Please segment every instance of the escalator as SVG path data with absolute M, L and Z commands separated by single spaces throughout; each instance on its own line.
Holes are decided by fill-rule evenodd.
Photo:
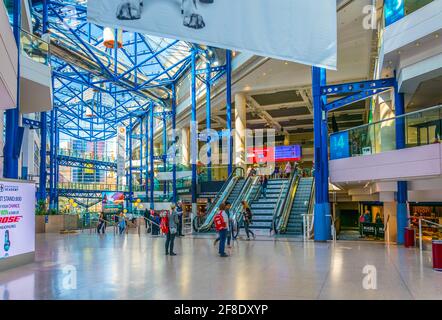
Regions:
M 309 214 L 309 211 L 312 206 L 313 195 L 314 181 L 314 177 L 300 177 L 296 189 L 295 195 L 289 211 L 280 229 L 282 233 L 289 235 L 299 236 L 303 235 L 303 216 Z
M 249 202 L 251 210 L 253 215 L 252 222 L 250 229 L 254 231 L 257 230 L 265 230 L 269 231 L 274 230 L 275 219 L 280 216 L 283 207 L 289 191 L 290 190 L 293 176 L 288 179 L 270 179 L 268 182 L 266 197 L 263 196 L 261 189 L 253 200 Z
M 208 209 L 204 217 L 195 217 L 193 223 L 193 227 L 195 232 L 208 232 L 212 230 L 213 226 L 213 221 L 214 217 L 217 212 L 220 205 L 226 201 L 232 202 L 234 199 L 240 195 L 244 186 L 248 182 L 244 178 L 244 169 L 239 167 L 234 169 L 233 173 L 229 177 L 217 195 Z

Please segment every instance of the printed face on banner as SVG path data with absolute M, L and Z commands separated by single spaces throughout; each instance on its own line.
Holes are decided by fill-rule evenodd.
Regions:
M 27 253 L 34 252 L 35 250 L 35 184 L 31 183 L 23 183 L 4 181 L 0 181 L 0 258 L 5 258 Z
M 220 48 L 253 53 L 257 55 L 264 56 L 332 69 L 336 69 L 337 61 L 337 24 L 336 1 L 325 0 L 306 1 L 302 0 L 141 0 L 88 0 L 88 20 L 95 24 L 162 37 L 177 39 Z

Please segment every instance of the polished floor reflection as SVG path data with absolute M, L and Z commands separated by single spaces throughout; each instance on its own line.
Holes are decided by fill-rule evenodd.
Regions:
M 146 235 L 133 234 L 122 236 L 81 233 L 73 235 L 45 234 L 37 236 L 36 262 L 31 264 L 0 273 L 0 299 L 202 299 L 442 299 L 442 274 L 431 270 L 431 253 L 425 252 L 422 257 L 417 250 L 366 242 L 308 243 L 286 239 L 270 239 L 262 238 L 255 241 L 237 241 L 228 258 L 219 258 L 213 243 L 213 236 L 203 237 L 185 237 L 176 241 L 177 257 L 164 256 L 164 238 L 152 238 Z

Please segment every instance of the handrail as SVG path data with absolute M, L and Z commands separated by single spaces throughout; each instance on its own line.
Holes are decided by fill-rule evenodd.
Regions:
M 278 197 L 277 204 L 274 210 L 272 217 L 272 223 L 271 227 L 270 232 L 274 231 L 275 234 L 277 232 L 276 225 L 279 221 L 281 217 L 281 212 L 280 207 L 281 209 L 281 204 L 284 204 L 287 197 L 286 197 L 284 201 L 281 202 L 281 198 L 283 194 L 283 192 L 287 183 L 287 181 L 284 181 L 284 182 L 281 186 L 280 192 Z
M 439 228 L 442 228 L 442 225 L 419 217 L 418 219 L 419 221 L 419 247 L 421 252 L 423 249 L 423 242 L 422 235 L 423 237 L 422 228 L 422 221 L 423 221 L 430 225 L 433 225 Z
M 240 207 L 243 200 L 246 200 L 247 195 L 248 195 L 250 190 L 252 189 L 257 177 L 254 177 L 248 176 L 245 182 L 243 187 L 240 192 L 240 193 L 231 206 L 231 210 L 232 214 L 231 218 L 235 220 L 236 219 L 237 220 L 238 211 L 242 211 L 237 209 Z M 254 182 L 252 178 L 256 178 Z
M 335 133 L 330 134 L 330 136 L 340 133 L 350 131 L 357 130 L 362 128 L 371 126 L 379 124 L 385 122 L 394 121 L 397 119 L 399 119 L 415 115 L 426 112 L 433 111 L 440 108 L 442 109 L 442 105 L 438 105 L 436 106 L 431 107 L 424 109 L 415 111 L 407 113 L 397 116 L 386 119 L 384 119 L 374 122 L 369 123 L 343 130 L 340 131 Z
M 300 176 L 294 171 L 291 178 L 290 183 L 290 189 L 288 195 L 288 196 L 285 201 L 282 213 L 277 225 L 275 224 L 276 228 L 278 228 L 274 230 L 280 230 L 280 232 L 285 232 L 290 214 L 299 184 L 300 180 Z
M 237 179 L 235 179 L 237 171 L 242 172 L 240 176 L 244 176 L 244 169 L 241 167 L 235 167 L 233 171 L 226 181 L 221 189 L 218 193 L 208 210 L 207 209 L 206 220 L 201 227 L 198 227 L 198 232 L 208 231 L 208 230 L 212 224 L 213 219 L 215 210 L 221 203 L 219 202 L 229 196 L 235 185 L 234 180 L 237 181 Z M 225 195 L 226 190 L 229 192 Z

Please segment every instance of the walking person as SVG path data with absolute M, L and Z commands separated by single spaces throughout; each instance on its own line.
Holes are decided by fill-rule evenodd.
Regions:
M 99 215 L 97 228 L 97 232 L 99 235 L 102 231 L 102 234 L 105 234 L 106 223 L 104 214 L 102 211 Z
M 244 226 L 247 237 L 247 240 L 250 240 L 250 233 L 252 236 L 254 240 L 256 237 L 253 231 L 250 230 L 250 226 L 252 223 L 252 213 L 246 201 L 242 201 L 242 213 L 244 222 Z
M 233 220 L 232 216 L 230 212 L 231 204 L 230 202 L 226 201 L 224 204 L 224 209 L 227 215 L 228 219 L 229 227 L 229 231 L 226 237 L 227 243 L 227 247 L 230 248 L 231 248 L 231 242 L 233 238 L 234 240 L 233 229 Z M 220 240 L 220 236 L 219 233 L 216 239 L 215 238 L 214 245 L 216 245 Z
M 229 219 L 225 210 L 225 205 L 224 203 L 219 206 L 219 212 L 215 215 L 214 219 L 215 227 L 217 231 L 219 234 L 219 253 L 220 257 L 228 257 L 228 256 L 225 252 L 225 245 L 228 233 L 229 233 L 229 226 L 228 219 Z
M 166 255 L 175 256 L 176 254 L 174 251 L 174 242 L 177 231 L 179 220 L 178 214 L 176 210 L 176 205 L 172 204 L 171 207 L 171 211 L 169 215 L 167 217 L 167 229 L 165 247 L 165 253 Z
M 182 202 L 180 201 L 177 202 L 176 210 L 179 219 L 177 235 L 180 237 L 182 237 L 184 236 L 183 231 L 183 213 Z
M 268 179 L 266 175 L 262 176 L 261 175 L 260 181 L 262 190 L 262 194 L 265 199 L 266 199 L 266 196 L 268 184 Z
M 125 230 L 126 230 L 127 226 L 126 218 L 123 212 L 121 212 L 118 220 L 119 234 L 122 235 Z
M 291 163 L 290 162 L 286 162 L 288 163 L 286 164 L 284 172 L 286 176 L 286 178 L 289 178 L 292 171 Z

